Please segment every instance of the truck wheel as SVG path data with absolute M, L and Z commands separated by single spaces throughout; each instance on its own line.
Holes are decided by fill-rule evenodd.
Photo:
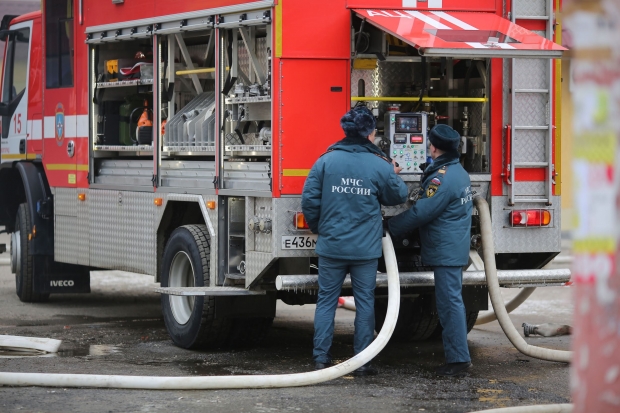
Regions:
M 439 324 L 438 315 L 428 310 L 429 306 L 427 300 L 430 298 L 423 295 L 413 300 L 409 299 L 402 299 L 399 313 L 392 339 L 399 342 L 418 341 L 425 340 L 431 337 L 437 326 Z M 382 300 L 375 300 L 375 328 L 378 333 L 384 324 L 387 308 L 387 303 Z
M 215 298 L 211 296 L 181 296 L 161 294 L 161 302 L 165 325 L 170 336 L 177 346 L 188 349 L 212 347 L 219 347 L 225 344 L 229 335 L 233 320 L 215 317 Z M 185 225 L 173 231 L 164 249 L 161 271 L 161 287 L 178 287 L 209 286 L 210 274 L 210 239 L 205 225 Z
M 477 311 L 468 311 L 466 314 L 467 329 L 467 333 L 471 332 L 477 320 L 479 312 Z
M 23 203 L 18 206 L 14 231 L 11 236 L 11 270 L 15 273 L 16 285 L 16 292 L 19 298 L 23 302 L 41 302 L 46 301 L 49 297 L 49 293 L 45 294 L 34 293 L 34 276 L 35 272 L 34 263 L 28 240 L 28 234 L 32 232 L 30 215 L 27 203 Z

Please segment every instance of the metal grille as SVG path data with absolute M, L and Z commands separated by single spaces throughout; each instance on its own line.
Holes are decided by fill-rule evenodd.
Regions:
M 149 274 L 156 274 L 156 229 L 155 225 L 157 214 L 156 207 L 153 202 L 154 194 L 128 191 L 90 190 L 88 195 L 92 201 L 90 205 L 90 214 L 98 218 L 90 220 L 91 266 Z
M 251 79 L 254 77 L 249 54 L 242 40 L 238 40 L 238 63 L 239 69 L 243 71 L 245 75 Z M 256 38 L 255 51 L 256 56 L 264 73 L 268 73 L 268 65 L 269 63 L 267 49 L 268 49 L 266 37 Z
M 517 0 L 513 1 L 514 5 L 514 14 L 517 16 L 526 16 L 530 17 L 537 16 L 543 17 L 547 16 L 547 1 L 543 0 Z

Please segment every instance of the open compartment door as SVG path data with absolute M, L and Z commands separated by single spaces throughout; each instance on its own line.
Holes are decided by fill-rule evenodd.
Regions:
M 491 57 L 508 58 L 559 58 L 566 49 L 561 46 L 499 16 L 489 13 L 428 11 L 356 9 L 355 13 L 362 19 L 397 38 L 415 47 L 421 56 L 442 57 L 487 58 Z

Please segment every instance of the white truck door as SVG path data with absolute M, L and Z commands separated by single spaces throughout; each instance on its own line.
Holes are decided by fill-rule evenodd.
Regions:
M 12 26 L 7 41 L 4 62 L 1 99 L 2 105 L 2 122 L 1 157 L 2 162 L 12 161 L 20 159 L 27 159 L 28 117 L 28 90 L 32 21 L 28 21 Z

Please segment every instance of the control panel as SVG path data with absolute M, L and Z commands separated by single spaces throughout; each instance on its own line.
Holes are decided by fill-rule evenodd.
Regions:
M 418 112 L 414 113 L 409 113 L 387 112 L 385 115 L 385 135 L 389 140 L 391 145 L 390 150 L 390 155 L 392 159 L 396 160 L 402 168 L 401 174 L 408 174 L 423 173 L 419 166 L 427 160 L 427 114 Z

